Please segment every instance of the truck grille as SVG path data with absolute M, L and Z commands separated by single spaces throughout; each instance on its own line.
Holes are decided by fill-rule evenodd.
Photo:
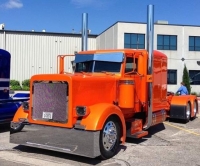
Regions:
M 35 83 L 34 82 L 33 89 L 33 96 L 32 115 L 32 119 L 52 122 L 65 123 L 67 122 L 68 112 L 68 83 L 54 82 L 47 82 L 49 83 L 43 82 Z

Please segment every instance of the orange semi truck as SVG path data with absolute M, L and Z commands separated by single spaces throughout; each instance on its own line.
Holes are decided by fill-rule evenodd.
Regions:
M 120 144 L 125 142 L 126 137 L 141 138 L 148 134 L 148 128 L 166 120 L 166 118 L 182 119 L 186 121 L 195 118 L 198 110 L 198 105 L 196 96 L 191 95 L 181 96 L 175 96 L 167 91 L 167 56 L 159 51 L 153 51 L 150 45 L 147 50 L 122 49 L 110 50 L 103 50 L 81 51 L 75 55 L 75 69 L 74 73 L 65 73 L 63 63 L 58 74 L 44 74 L 32 76 L 30 83 L 30 98 L 29 102 L 24 102 L 22 106 L 17 111 L 11 123 L 10 142 L 23 145 L 85 156 L 93 158 L 99 156 L 105 159 L 109 158 L 115 155 Z M 148 44 L 153 42 L 148 38 Z

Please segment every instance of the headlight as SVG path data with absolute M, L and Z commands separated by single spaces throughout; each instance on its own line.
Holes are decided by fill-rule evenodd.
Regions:
M 25 101 L 22 103 L 23 110 L 25 111 L 29 111 L 29 102 Z
M 85 116 L 89 114 L 89 109 L 85 106 L 77 106 L 76 109 L 76 114 L 79 116 Z

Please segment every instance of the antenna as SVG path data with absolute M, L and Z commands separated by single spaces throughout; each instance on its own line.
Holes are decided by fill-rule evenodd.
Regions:
M 0 25 L 0 30 L 4 30 L 5 26 L 5 24 L 3 23 L 1 24 Z

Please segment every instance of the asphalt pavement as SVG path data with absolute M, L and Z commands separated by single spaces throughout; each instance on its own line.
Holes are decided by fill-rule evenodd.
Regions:
M 97 158 L 95 159 L 68 154 L 52 151 L 28 147 L 23 146 L 9 143 L 9 125 L 0 125 L 0 166 L 58 166 L 86 166 L 90 165 L 105 166 L 200 166 L 200 116 L 198 113 L 198 117 L 194 120 L 188 123 L 184 123 L 180 121 L 167 121 L 161 124 L 154 126 L 149 129 L 149 135 L 141 139 L 127 139 L 125 144 L 119 147 L 117 155 L 112 158 L 108 160 L 101 160 Z

